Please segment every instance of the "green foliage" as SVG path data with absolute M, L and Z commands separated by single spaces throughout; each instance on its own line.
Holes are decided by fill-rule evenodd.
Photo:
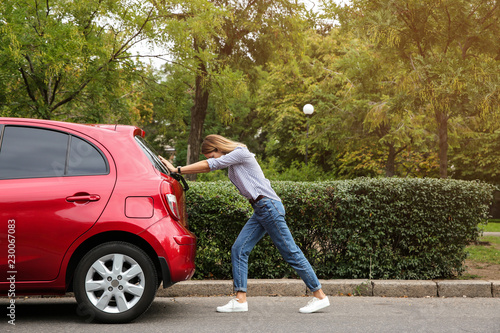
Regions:
M 497 184 L 500 184 L 500 133 L 490 133 L 486 132 L 478 132 L 462 136 L 458 139 L 459 147 L 454 148 L 450 153 L 450 163 L 454 166 L 450 173 L 453 178 L 469 180 L 481 180 Z
M 279 163 L 278 159 L 273 156 L 262 162 L 260 164 L 264 173 L 269 180 L 284 181 L 320 181 L 329 180 L 334 178 L 333 172 L 325 172 L 322 168 L 315 164 L 310 163 L 306 166 L 304 162 L 293 161 L 290 166 L 284 167 Z
M 269 59 L 279 57 L 282 51 L 292 48 L 294 43 L 300 36 L 302 17 L 300 16 L 303 6 L 289 1 L 237 1 L 227 0 L 219 1 L 191 0 L 185 1 L 170 0 L 161 2 L 151 1 L 162 18 L 158 25 L 161 31 L 155 40 L 167 48 L 177 69 L 183 71 L 189 70 L 191 77 L 185 82 L 193 100 L 193 106 L 190 111 L 190 128 L 188 141 L 189 153 L 186 160 L 192 163 L 199 159 L 199 145 L 203 138 L 204 124 L 208 111 L 215 112 L 220 125 L 230 124 L 237 118 L 250 121 L 253 117 L 246 117 L 248 109 L 235 107 L 248 98 L 249 93 L 255 93 L 255 85 L 258 80 L 259 66 L 265 66 Z
M 260 161 L 259 163 L 267 179 L 274 181 L 298 181 L 302 182 L 320 181 L 330 180 L 334 178 L 333 173 L 323 171 L 321 168 L 314 164 L 305 165 L 305 162 L 293 162 L 289 167 L 283 167 L 275 157 L 271 157 L 264 161 Z M 227 180 L 227 169 L 223 169 L 208 173 L 198 175 L 197 181 L 208 182 L 223 180 Z
M 345 84 L 343 75 L 336 71 L 335 63 L 345 51 L 344 39 L 334 34 L 322 36 L 309 29 L 301 41 L 295 45 L 292 55 L 275 61 L 269 64 L 268 69 L 269 73 L 264 77 L 258 96 L 258 115 L 265 120 L 263 127 L 267 137 L 266 155 L 278 157 L 284 165 L 291 165 L 293 161 L 304 161 L 306 146 L 308 144 L 308 156 L 311 163 L 315 163 L 325 170 L 331 169 L 335 164 L 334 157 L 337 152 L 338 147 L 343 145 L 342 141 L 344 133 L 342 124 L 345 119 L 344 115 L 338 112 L 337 105 L 340 99 L 336 92 Z M 313 104 L 316 110 L 309 118 L 303 114 L 303 106 L 308 103 Z M 307 133 L 307 122 L 310 126 L 308 137 Z
M 323 182 L 297 182 L 275 181 L 273 187 L 282 199 L 287 212 L 287 222 L 297 243 L 316 270 L 319 278 L 423 279 L 445 278 L 462 274 L 467 244 L 479 238 L 478 224 L 485 223 L 493 196 L 493 186 L 478 182 L 430 179 L 405 179 L 395 178 L 375 179 L 361 178 L 355 180 Z M 209 183 L 191 183 L 191 190 L 187 192 L 187 206 L 191 229 L 198 237 L 197 271 L 195 278 L 231 279 L 230 251 L 232 245 L 243 225 L 252 213 L 251 207 L 230 182 L 218 182 Z M 249 278 L 273 278 L 296 277 L 294 272 L 271 243 L 267 235 L 254 249 L 249 259 Z
M 271 64 L 269 74 L 261 88 L 258 107 L 259 115 L 268 121 L 263 125 L 267 132 L 268 142 L 266 149 L 267 155 L 278 156 L 284 165 L 305 159 L 305 145 L 309 145 L 310 161 L 339 178 L 350 178 L 360 176 L 404 176 L 408 175 L 427 176 L 422 168 L 410 167 L 403 153 L 412 152 L 415 166 L 427 160 L 428 143 L 431 139 L 430 131 L 425 131 L 425 116 L 414 112 L 407 107 L 408 97 L 399 90 L 399 77 L 403 72 L 404 64 L 391 53 L 384 53 L 365 38 L 357 38 L 355 34 L 335 28 L 325 35 L 322 31 L 309 30 L 305 34 L 303 43 L 297 46 L 298 51 L 294 61 L 279 61 Z M 315 113 L 307 119 L 301 109 L 306 102 L 315 105 Z M 307 122 L 311 123 L 308 137 L 307 133 Z
M 120 120 L 129 123 L 140 119 L 139 112 L 149 112 L 148 105 L 141 104 L 140 89 L 134 86 L 137 81 L 136 68 L 141 67 L 133 62 L 129 52 L 131 47 L 146 37 L 150 26 L 151 10 L 143 6 L 141 2 L 116 0 L 106 1 L 93 0 L 83 1 L 51 0 L 15 0 L 3 2 L 0 8 L 0 89 L 0 114 L 6 115 L 65 120 L 69 119 L 79 122 L 105 122 L 114 123 Z
M 190 189 L 187 193 L 187 211 L 191 230 L 198 236 L 197 257 L 196 261 L 197 271 L 195 278 L 227 278 L 231 277 L 230 249 L 239 231 L 250 216 L 251 208 L 246 200 L 242 197 L 231 183 L 226 181 L 221 181 L 212 183 L 196 182 L 189 183 Z
M 152 117 L 144 120 L 141 126 L 145 131 L 149 142 L 154 145 L 157 151 L 162 155 L 168 156 L 164 148 L 175 148 L 176 165 L 185 165 L 187 144 L 187 136 L 189 132 L 189 110 L 192 106 L 192 98 L 184 91 L 188 88 L 184 81 L 190 81 L 190 75 L 188 71 L 183 71 L 171 66 L 164 66 L 164 73 L 151 72 L 145 79 L 143 99 L 151 103 L 153 112 Z
M 447 175 L 452 178 L 500 183 L 499 108 L 500 87 L 499 22 L 500 8 L 495 2 L 476 0 L 389 0 L 352 0 L 342 7 L 334 1 L 318 1 L 321 11 L 307 12 L 303 3 L 290 1 L 176 0 L 161 1 L 113 0 L 14 0 L 0 2 L 0 116 L 47 118 L 88 123 L 136 123 L 145 129 L 149 140 L 161 151 L 167 147 L 176 149 L 175 164 L 186 165 L 188 137 L 193 131 L 190 150 L 195 156 L 203 135 L 217 133 L 244 143 L 259 156 L 267 174 L 274 180 L 301 180 L 350 179 L 362 176 L 434 177 Z M 168 63 L 159 71 L 144 66 L 130 53 L 139 42 L 160 45 L 167 54 L 158 57 Z M 314 114 L 306 118 L 301 109 L 308 102 L 315 106 Z M 223 173 L 199 176 L 204 181 L 222 179 Z M 304 166 L 306 146 L 308 150 L 308 167 Z
M 468 132 L 479 119 L 491 125 L 489 119 L 497 118 L 500 110 L 498 101 L 500 76 L 498 68 L 498 36 L 500 9 L 496 3 L 479 0 L 434 0 L 424 1 L 406 0 L 376 1 L 352 0 L 352 6 L 344 12 L 345 27 L 351 27 L 361 35 L 366 36 L 371 40 L 387 59 L 394 54 L 394 61 L 389 64 L 395 67 L 395 81 L 397 89 L 405 98 L 407 112 L 434 120 L 433 127 L 428 127 L 435 132 L 439 144 L 440 176 L 445 179 L 448 174 L 448 147 L 457 147 L 456 137 Z M 496 129 L 499 123 L 495 122 Z

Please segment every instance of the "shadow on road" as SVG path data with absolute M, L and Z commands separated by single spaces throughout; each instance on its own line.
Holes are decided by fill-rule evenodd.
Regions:
M 37 323 L 44 324 L 56 322 L 59 324 L 70 323 L 74 324 L 89 323 L 95 323 L 92 319 L 91 315 L 83 308 L 79 307 L 75 299 L 71 297 L 47 297 L 43 298 L 37 297 L 29 298 L 16 299 L 15 306 L 15 321 L 16 325 L 26 323 L 36 324 Z M 153 302 L 150 309 L 140 317 L 133 322 L 138 322 L 147 321 L 149 317 L 159 317 L 172 314 L 173 307 L 161 302 Z M 6 309 L 10 304 L 8 298 L 0 298 L 0 309 L 5 309 L 6 313 L 9 311 Z M 174 310 L 173 312 L 179 312 Z M 6 319 L 9 319 L 7 315 Z
M 44 298 L 36 303 L 28 302 L 23 299 L 16 299 L 15 307 L 16 323 L 27 322 L 49 321 L 70 322 L 81 322 L 86 320 L 83 317 L 78 315 L 78 306 L 75 300 L 71 298 L 64 299 L 60 298 Z M 6 299 L 1 299 L 0 302 L 1 308 L 8 304 Z

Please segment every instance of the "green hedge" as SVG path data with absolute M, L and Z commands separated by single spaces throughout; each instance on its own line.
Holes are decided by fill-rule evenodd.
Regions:
M 356 180 L 321 182 L 272 182 L 273 187 L 282 199 L 287 212 L 286 219 L 296 241 L 315 269 L 320 279 L 348 278 L 382 279 L 422 279 L 447 278 L 461 274 L 464 270 L 463 263 L 467 255 L 465 247 L 480 236 L 479 224 L 486 222 L 494 191 L 493 185 L 478 182 L 432 179 L 410 179 L 388 178 L 380 179 L 362 178 Z M 232 279 L 230 253 L 231 247 L 239 232 L 252 213 L 252 208 L 229 181 L 190 183 L 191 188 L 187 193 L 187 209 L 191 230 L 198 236 L 198 244 L 195 279 Z M 298 277 L 272 244 L 268 235 L 252 251 L 249 262 L 249 278 L 275 278 Z

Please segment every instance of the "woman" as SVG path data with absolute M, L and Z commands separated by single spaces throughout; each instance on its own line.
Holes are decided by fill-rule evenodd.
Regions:
M 237 297 L 224 306 L 217 307 L 217 312 L 244 312 L 249 310 L 246 297 L 247 285 L 248 261 L 250 251 L 267 232 L 283 257 L 295 270 L 312 292 L 314 296 L 305 307 L 299 309 L 300 313 L 312 313 L 330 305 L 328 298 L 321 289 L 321 285 L 310 264 L 294 241 L 285 219 L 285 210 L 280 199 L 272 188 L 268 179 L 266 179 L 255 157 L 244 144 L 232 141 L 219 135 L 208 135 L 202 143 L 202 152 L 207 159 L 182 167 L 174 167 L 171 163 L 160 156 L 161 160 L 170 171 L 185 174 L 203 173 L 228 167 L 228 175 L 230 179 L 244 197 L 248 199 L 254 209 L 254 213 L 244 226 L 234 244 L 231 252 L 234 287 Z

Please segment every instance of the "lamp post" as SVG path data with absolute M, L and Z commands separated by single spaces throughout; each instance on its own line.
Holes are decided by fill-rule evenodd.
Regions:
M 306 116 L 307 120 L 307 133 L 306 146 L 305 163 L 307 167 L 308 161 L 308 143 L 309 125 L 309 116 L 314 112 L 314 108 L 313 105 L 309 104 L 305 104 L 303 108 L 303 111 Z

